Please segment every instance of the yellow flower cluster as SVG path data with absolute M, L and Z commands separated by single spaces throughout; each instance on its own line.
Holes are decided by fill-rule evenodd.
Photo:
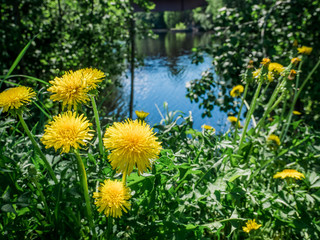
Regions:
M 268 71 L 267 78 L 269 82 L 271 82 L 275 80 L 275 79 L 279 77 L 284 70 L 285 69 L 284 66 L 278 63 L 270 63 L 268 66 Z M 258 77 L 261 71 L 261 68 L 253 72 L 253 76 L 256 77 Z
M 137 120 L 133 121 L 129 119 L 126 122 L 114 123 L 114 125 L 106 129 L 105 135 L 103 139 L 105 148 L 112 152 L 107 156 L 113 169 L 117 169 L 117 172 L 121 172 L 124 176 L 128 175 L 132 172 L 134 167 L 137 168 L 139 175 L 151 168 L 153 159 L 157 158 L 160 152 L 161 146 L 151 128 L 143 120 Z M 98 192 L 95 192 L 93 197 L 96 198 L 95 204 L 99 207 L 99 212 L 104 212 L 105 216 L 121 217 L 122 211 L 126 212 L 130 208 L 130 204 L 128 201 L 130 197 L 129 189 L 125 187 L 123 182 L 109 180 L 105 180 L 103 184 L 99 187 Z

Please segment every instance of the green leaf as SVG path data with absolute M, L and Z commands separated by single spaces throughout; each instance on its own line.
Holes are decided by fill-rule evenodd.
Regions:
M 3 81 L 4 79 L 5 81 L 8 77 L 13 71 L 21 60 L 24 55 L 33 41 L 37 36 L 38 35 L 34 36 L 22 50 L 10 68 L 6 75 L 2 80 L 0 83 L 0 88 L 1 88 Z
M 11 204 L 6 204 L 2 206 L 1 209 L 3 212 L 11 212 L 17 214 L 15 210 L 12 206 Z

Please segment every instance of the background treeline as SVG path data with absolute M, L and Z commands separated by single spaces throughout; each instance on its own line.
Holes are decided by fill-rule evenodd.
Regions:
M 130 23 L 133 16 L 133 9 L 129 1 L 112 0 L 112 1 L 105 0 L 97 1 L 89 0 L 85 1 L 65 0 L 13 0 L 11 1 L 2 1 L 1 6 L 1 25 L 0 32 L 1 36 L 0 43 L 1 48 L 0 59 L 0 73 L 6 73 L 14 60 L 30 39 L 36 36 L 31 46 L 16 70 L 20 73 L 41 77 L 51 78 L 66 70 L 93 66 L 102 70 L 108 73 L 112 76 L 121 73 L 124 67 L 124 61 L 127 59 L 129 50 L 128 47 Z M 147 9 L 150 4 L 146 1 L 138 0 L 134 2 Z

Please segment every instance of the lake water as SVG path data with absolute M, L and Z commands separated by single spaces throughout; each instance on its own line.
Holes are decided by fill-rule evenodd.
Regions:
M 195 128 L 200 130 L 203 124 L 211 125 L 218 131 L 226 131 L 227 116 L 226 113 L 220 112 L 218 107 L 213 109 L 211 118 L 205 117 L 201 117 L 202 110 L 198 108 L 198 103 L 191 103 L 187 96 L 186 84 L 190 81 L 201 77 L 202 72 L 212 67 L 212 59 L 208 56 L 204 56 L 204 62 L 198 65 L 192 64 L 191 58 L 192 52 L 192 48 L 207 44 L 210 39 L 210 35 L 201 33 L 176 33 L 170 32 L 159 34 L 157 39 L 136 39 L 137 56 L 144 58 L 144 65 L 135 69 L 134 96 L 134 105 L 133 110 L 142 110 L 150 113 L 146 120 L 149 124 L 153 125 L 160 122 L 162 118 L 156 106 L 159 108 L 163 115 L 165 115 L 165 111 L 162 104 L 167 101 L 169 111 L 174 111 L 179 110 L 188 115 L 191 110 Z M 123 77 L 123 87 L 125 101 L 129 103 L 130 95 L 130 73 L 128 70 L 127 77 Z M 136 118 L 135 112 L 132 118 Z

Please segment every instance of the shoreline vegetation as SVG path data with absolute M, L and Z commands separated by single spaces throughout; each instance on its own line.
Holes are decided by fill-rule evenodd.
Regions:
M 320 148 L 319 115 L 320 23 L 320 0 L 283 1 L 267 0 L 264 4 L 253 1 L 210 0 L 207 7 L 179 13 L 171 12 L 149 14 L 153 7 L 151 1 L 138 1 L 145 13 L 135 15 L 130 1 L 117 0 L 83 1 L 68 0 L 50 1 L 19 0 L 1 4 L 1 42 L 0 112 L 0 238 L 9 240 L 22 239 L 100 239 L 214 239 L 286 240 L 297 239 L 320 239 Z M 215 106 L 228 114 L 228 129 L 220 133 L 212 126 L 205 124 L 201 130 L 194 129 L 194 117 L 178 110 L 170 111 L 165 103 L 161 122 L 152 126 L 147 122 L 150 114 L 141 109 L 131 118 L 112 116 L 104 104 L 110 96 L 115 97 L 114 89 L 121 86 L 117 79 L 127 68 L 126 62 L 134 54 L 133 35 L 148 34 L 151 24 L 186 30 L 193 22 L 203 29 L 214 31 L 208 46 L 194 50 L 193 62 L 200 62 L 203 51 L 213 57 L 212 67 L 188 84 L 186 96 L 203 110 L 202 115 L 215 119 L 211 112 Z M 133 67 L 136 59 L 132 58 Z

